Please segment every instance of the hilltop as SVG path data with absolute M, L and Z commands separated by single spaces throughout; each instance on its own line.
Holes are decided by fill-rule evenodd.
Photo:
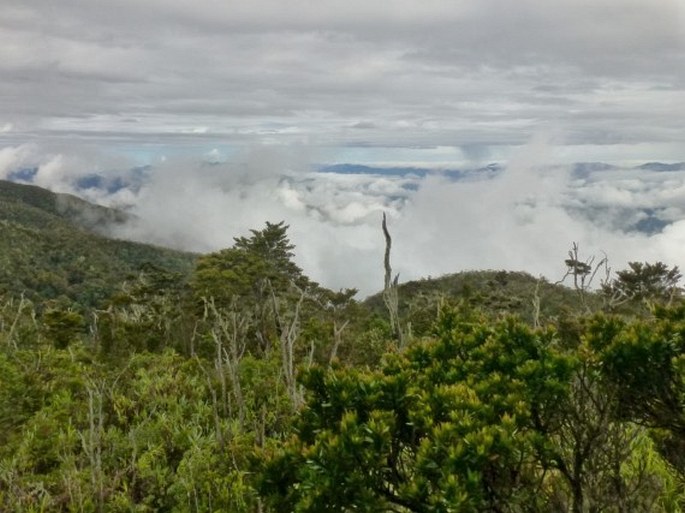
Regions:
M 578 292 L 561 284 L 551 283 L 543 278 L 537 278 L 525 272 L 486 270 L 456 272 L 436 278 L 426 278 L 400 284 L 398 288 L 399 310 L 401 317 L 411 323 L 413 332 L 420 334 L 426 331 L 434 321 L 439 303 L 461 301 L 494 317 L 512 314 L 529 323 L 533 323 L 536 317 L 541 322 L 558 318 L 579 307 Z M 367 298 L 364 302 L 373 312 L 384 315 L 386 311 L 381 292 Z M 592 307 L 599 307 L 602 300 L 593 293 L 586 296 Z

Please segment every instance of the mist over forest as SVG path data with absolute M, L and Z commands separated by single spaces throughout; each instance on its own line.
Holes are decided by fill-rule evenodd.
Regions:
M 76 195 L 132 214 L 131 221 L 114 229 L 109 235 L 199 253 L 228 247 L 235 236 L 267 221 L 287 220 L 298 248 L 297 261 L 312 277 L 331 288 L 356 287 L 368 296 L 382 284 L 380 214 L 387 212 L 396 239 L 396 267 L 404 281 L 463 270 L 486 269 L 523 270 L 556 281 L 563 273 L 563 260 L 572 242 L 577 242 L 587 255 L 608 256 L 614 269 L 624 268 L 629 260 L 660 261 L 682 266 L 681 240 L 685 217 L 685 164 L 648 162 L 628 167 L 597 162 L 562 165 L 550 163 L 554 150 L 542 141 L 523 146 L 509 162 L 484 164 L 470 163 L 448 167 L 322 165 L 305 161 L 304 152 L 259 147 L 229 158 L 214 151 L 198 159 L 170 159 L 152 166 L 95 171 L 80 161 L 57 157 L 41 162 L 37 149 L 27 145 L 5 150 L 2 177 Z

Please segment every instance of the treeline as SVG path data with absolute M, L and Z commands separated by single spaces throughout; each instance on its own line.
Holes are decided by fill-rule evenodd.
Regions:
M 7 294 L 0 305 L 0 510 L 11 512 L 317 512 L 321 511 L 414 512 L 677 512 L 685 502 L 685 308 L 678 289 L 679 272 L 660 264 L 632 264 L 595 293 L 587 286 L 597 267 L 572 252 L 566 262 L 571 288 L 554 287 L 542 281 L 526 293 L 512 293 L 512 284 L 523 283 L 517 273 L 489 273 L 485 286 L 462 286 L 460 298 L 451 300 L 400 287 L 395 326 L 381 307 L 355 301 L 355 290 L 330 291 L 311 281 L 295 263 L 286 224 L 270 224 L 235 240 L 234 247 L 200 257 L 190 277 L 149 264 L 97 308 Z M 505 314 L 512 310 L 527 313 L 514 318 Z

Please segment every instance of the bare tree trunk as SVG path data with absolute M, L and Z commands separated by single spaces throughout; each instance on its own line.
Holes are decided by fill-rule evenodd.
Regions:
M 102 467 L 102 435 L 104 431 L 103 406 L 103 384 L 99 386 L 92 382 L 88 387 L 88 411 L 89 427 L 87 436 L 81 435 L 82 444 L 84 451 L 89 458 L 91 483 L 96 505 L 96 512 L 101 513 L 104 507 L 104 483 Z
M 224 416 L 232 416 L 232 410 L 228 398 L 226 373 L 225 372 L 223 362 L 223 342 L 221 336 L 212 328 L 212 336 L 215 343 L 216 353 L 214 364 L 218 376 L 221 389 L 221 403 Z
M 243 430 L 246 413 L 246 407 L 239 374 L 241 361 L 246 348 L 245 338 L 249 321 L 247 317 L 236 310 L 235 304 L 229 312 L 219 312 L 212 301 L 208 305 L 214 319 L 214 326 L 211 331 L 217 350 L 217 354 L 215 362 L 221 384 L 223 397 L 228 407 L 227 381 L 224 367 L 228 368 L 228 377 L 230 381 L 232 394 L 237 408 L 239 424 Z M 223 342 L 227 342 L 227 348 Z
M 397 340 L 399 349 L 404 348 L 405 338 L 401 326 L 399 318 L 398 285 L 399 273 L 392 279 L 392 269 L 390 263 L 390 255 L 392 243 L 391 237 L 387 228 L 386 214 L 383 212 L 382 227 L 385 239 L 384 267 L 385 271 L 383 299 L 389 313 L 390 323 L 393 334 Z
M 340 345 L 342 341 L 342 334 L 345 329 L 349 323 L 349 320 L 345 320 L 343 324 L 339 326 L 337 321 L 334 320 L 333 328 L 334 334 L 334 343 L 329 360 L 329 365 L 333 363 L 337 356 L 337 352 Z
M 7 341 L 9 346 L 10 344 L 16 351 L 18 348 L 17 344 L 14 338 L 14 334 L 18 323 L 21 317 L 24 307 L 26 303 L 23 293 L 22 293 L 15 317 L 10 327 L 8 336 Z
M 219 411 L 217 396 L 209 374 L 200 361 L 199 357 L 195 356 L 197 362 L 204 373 L 208 388 L 212 397 L 212 407 L 216 437 L 220 448 L 223 449 L 225 444 Z
M 302 398 L 297 386 L 295 371 L 294 356 L 294 346 L 299 336 L 300 326 L 300 318 L 301 308 L 305 298 L 306 294 L 304 290 L 300 290 L 300 296 L 297 302 L 291 319 L 287 322 L 281 315 L 275 293 L 271 287 L 272 302 L 279 333 L 281 352 L 282 368 L 287 389 L 294 408 L 298 408 L 302 402 Z
M 578 296 L 580 304 L 585 313 L 591 313 L 591 309 L 587 300 L 592 283 L 600 270 L 604 269 L 608 278 L 609 274 L 608 259 L 606 255 L 594 266 L 595 257 L 591 256 L 584 261 L 580 260 L 578 243 L 573 242 L 571 250 L 568 253 L 569 258 L 564 261 L 567 266 L 567 271 L 560 281 L 555 282 L 555 284 L 560 284 L 564 282 L 567 277 L 571 276 L 573 280 L 573 287 Z
M 536 329 L 541 326 L 540 322 L 541 306 L 541 299 L 539 293 L 540 283 L 543 278 L 539 278 L 536 284 L 534 291 L 534 295 L 532 300 L 533 312 L 533 325 Z

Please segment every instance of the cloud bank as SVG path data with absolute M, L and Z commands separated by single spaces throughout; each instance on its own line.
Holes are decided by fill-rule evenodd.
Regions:
M 495 159 L 501 150 L 526 143 L 537 131 L 564 130 L 575 162 L 589 149 L 600 148 L 608 159 L 653 158 L 682 160 L 682 120 L 685 113 L 685 8 L 680 0 L 649 2 L 641 0 L 479 0 L 391 0 L 380 3 L 357 0 L 331 0 L 315 5 L 308 1 L 257 0 L 248 2 L 161 0 L 119 0 L 108 2 L 27 0 L 4 7 L 0 28 L 0 142 L 15 145 L 30 141 L 107 149 L 146 158 L 184 147 L 208 151 L 219 145 L 242 148 L 260 144 L 298 145 L 325 148 L 335 162 L 351 161 L 352 149 L 377 148 L 373 158 L 397 159 L 403 149 L 423 148 L 425 155 L 436 156 L 432 149 L 455 148 L 463 158 Z
M 544 140 L 535 140 L 521 149 L 504 168 L 492 167 L 458 173 L 442 169 L 394 169 L 370 168 L 364 173 L 321 172 L 313 168 L 306 150 L 255 147 L 249 152 L 218 158 L 215 152 L 201 160 L 169 159 L 151 168 L 102 172 L 95 181 L 84 160 L 53 153 L 41 158 L 33 147 L 6 148 L 0 151 L 0 177 L 8 177 L 21 165 L 33 165 L 33 183 L 124 209 L 135 215 L 137 220 L 117 229 L 114 236 L 204 253 L 231 246 L 234 238 L 264 225 L 265 221 L 287 221 L 291 240 L 297 245 L 296 260 L 310 277 L 331 288 L 357 287 L 364 296 L 382 288 L 383 239 L 380 224 L 382 212 L 388 212 L 393 242 L 392 264 L 402 281 L 472 269 L 522 270 L 557 281 L 564 273 L 563 261 L 572 242 L 578 242 L 585 256 L 608 254 L 613 269 L 624 269 L 628 261 L 662 261 L 685 268 L 682 249 L 685 242 L 685 165 L 627 168 L 605 165 L 553 166 L 555 147 Z

